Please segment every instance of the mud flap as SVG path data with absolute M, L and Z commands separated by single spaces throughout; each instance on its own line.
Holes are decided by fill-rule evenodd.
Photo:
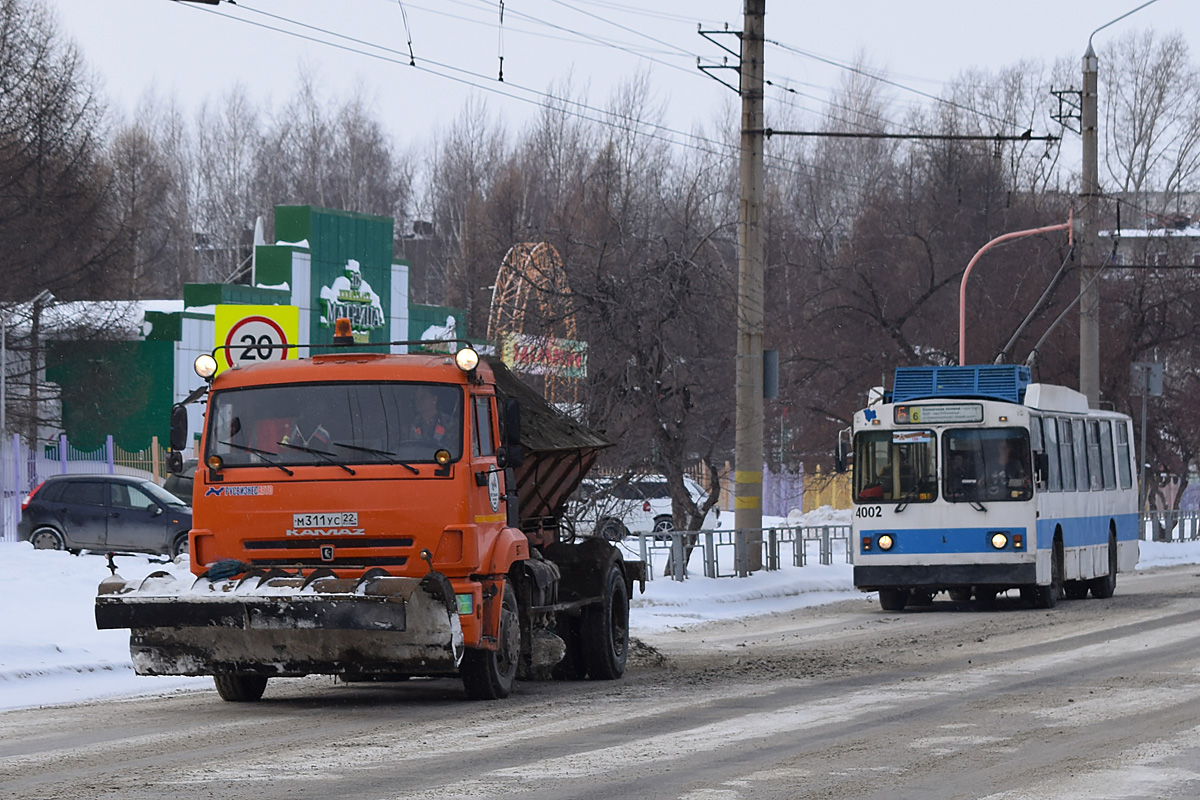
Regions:
M 447 600 L 442 581 L 369 575 L 359 580 L 337 578 L 331 573 L 306 577 L 256 573 L 237 580 L 198 579 L 190 586 L 166 573 L 157 573 L 134 585 L 113 577 L 101 584 L 95 610 L 98 629 L 131 629 L 130 649 L 136 673 L 150 675 L 201 675 L 232 673 L 296 676 L 315 673 L 360 677 L 375 675 L 455 675 L 463 652 L 463 638 L 457 613 Z

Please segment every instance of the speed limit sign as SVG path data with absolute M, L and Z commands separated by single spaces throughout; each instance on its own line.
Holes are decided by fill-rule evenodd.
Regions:
M 294 306 L 252 306 L 218 305 L 215 310 L 215 343 L 219 351 L 217 356 L 219 370 L 233 367 L 296 358 L 295 348 L 286 346 L 296 344 L 298 324 L 298 308 Z

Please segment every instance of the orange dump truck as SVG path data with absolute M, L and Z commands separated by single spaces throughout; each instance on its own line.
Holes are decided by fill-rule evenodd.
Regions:
M 209 381 L 193 498 L 194 524 L 189 538 L 192 581 L 161 572 L 134 583 L 115 575 L 101 583 L 95 609 L 98 628 L 130 628 L 134 669 L 145 675 L 213 675 L 220 696 L 231 701 L 258 701 L 269 678 L 331 673 L 349 681 L 458 675 L 471 699 L 505 698 L 517 678 L 618 678 L 627 657 L 629 603 L 635 582 L 644 585 L 646 567 L 604 540 L 576 540 L 565 514 L 567 499 L 609 441 L 555 409 L 496 360 L 482 361 L 468 345 L 455 354 L 367 354 L 345 344 L 332 353 L 229 369 L 216 376 L 212 357 L 197 358 L 197 372 Z M 178 406 L 172 421 L 172 446 L 179 450 L 187 440 L 186 413 Z

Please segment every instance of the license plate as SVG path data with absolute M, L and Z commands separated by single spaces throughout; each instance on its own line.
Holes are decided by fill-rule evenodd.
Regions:
M 358 512 L 315 512 L 313 513 L 298 513 L 293 515 L 293 528 L 310 528 L 358 526 Z

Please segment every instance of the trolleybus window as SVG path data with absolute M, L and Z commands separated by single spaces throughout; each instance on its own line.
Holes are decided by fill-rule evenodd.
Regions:
M 1097 491 L 1103 489 L 1103 479 L 1101 465 L 1100 432 L 1100 422 L 1096 420 L 1087 420 L 1086 425 L 1087 459 L 1090 478 L 1090 490 Z
M 854 483 L 855 499 L 859 502 L 897 502 L 901 503 L 932 502 L 937 496 L 935 435 L 932 430 L 922 429 L 890 430 L 861 432 L 855 439 Z
M 1076 482 L 1075 461 L 1070 419 L 1060 419 L 1058 421 L 1058 427 L 1060 450 L 1060 460 L 1062 475 L 1063 491 L 1076 491 Z
M 1077 491 L 1089 491 L 1090 483 L 1084 428 L 1086 422 L 1082 419 L 1074 419 L 1071 421 L 1076 469 Z
M 1120 480 L 1121 489 L 1129 489 L 1132 485 L 1132 478 L 1129 431 L 1127 425 L 1123 421 L 1116 423 L 1116 449 Z
M 1047 491 L 1058 492 L 1062 490 L 1062 481 L 1059 458 L 1059 452 L 1056 422 L 1054 418 L 1041 418 L 1044 439 L 1045 451 L 1047 458 Z
M 1104 420 L 1097 423 L 1100 427 L 1100 439 L 1103 482 L 1104 489 L 1111 490 L 1116 489 L 1116 480 L 1113 463 L 1112 423 L 1108 420 Z
M 943 434 L 944 458 L 946 466 L 944 493 L 949 502 L 1012 501 L 1028 500 L 1032 495 L 1032 471 L 1030 463 L 1028 431 L 1018 428 L 1002 429 L 950 429 Z

